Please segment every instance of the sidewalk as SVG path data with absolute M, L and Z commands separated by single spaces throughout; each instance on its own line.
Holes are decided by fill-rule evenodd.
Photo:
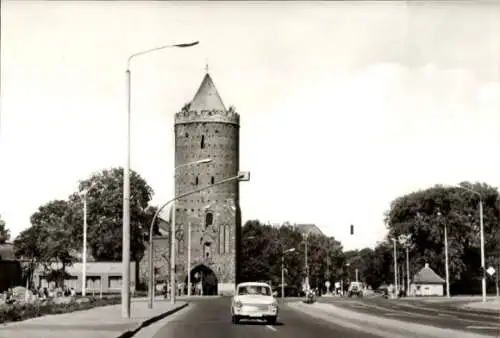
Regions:
M 85 338 L 89 337 L 96 338 L 118 338 L 128 331 L 133 331 L 144 322 L 154 317 L 165 315 L 187 306 L 187 302 L 179 301 L 174 306 L 168 301 L 157 299 L 153 309 L 148 309 L 148 305 L 147 301 L 134 299 L 131 303 L 131 319 L 121 319 L 121 305 L 114 305 L 95 308 L 88 310 L 56 315 L 49 315 L 14 323 L 8 323 L 0 326 L 0 338 Z
M 403 322 L 397 319 L 387 318 L 345 309 L 332 304 L 320 303 L 316 303 L 308 305 L 298 302 L 289 304 L 290 308 L 300 311 L 313 317 L 323 319 L 337 325 L 387 338 L 452 338 L 456 337 L 465 338 L 488 338 L 486 336 L 475 333 L 452 329 L 436 327 L 417 323 Z
M 490 300 L 488 298 L 487 302 L 478 301 L 476 302 L 468 303 L 464 305 L 463 304 L 463 308 L 481 310 L 483 310 L 494 313 L 499 313 L 500 315 L 500 300 L 496 299 Z
M 481 295 L 458 295 L 456 296 L 452 296 L 448 298 L 444 296 L 435 296 L 417 297 L 413 297 L 413 296 L 401 298 L 399 299 L 411 301 L 416 301 L 432 303 L 439 303 L 460 302 L 467 301 L 474 302 L 483 300 Z M 488 302 L 496 299 L 496 296 L 487 296 L 487 300 Z

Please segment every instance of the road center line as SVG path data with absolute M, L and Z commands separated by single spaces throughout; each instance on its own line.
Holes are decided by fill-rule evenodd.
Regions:
M 276 332 L 277 330 L 277 329 L 269 325 L 266 325 L 266 328 L 272 331 Z
M 454 316 L 449 314 L 443 313 L 439 313 L 438 316 L 443 317 L 456 317 Z

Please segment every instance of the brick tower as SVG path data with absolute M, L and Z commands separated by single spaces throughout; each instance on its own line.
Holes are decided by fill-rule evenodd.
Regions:
M 235 181 L 214 187 L 178 200 L 176 204 L 176 221 L 177 229 L 181 229 L 177 250 L 177 281 L 186 283 L 188 270 L 191 275 L 191 282 L 197 286 L 203 285 L 203 294 L 229 294 L 233 292 L 237 278 L 241 221 L 241 213 L 239 203 L 239 182 Z M 239 167 L 239 115 L 232 108 L 226 109 L 212 79 L 207 71 L 192 101 L 175 115 L 175 167 L 177 167 L 175 186 L 176 195 L 217 182 L 226 178 L 238 175 Z M 189 224 L 191 229 L 191 265 L 188 269 L 188 234 Z M 211 163 L 186 166 L 181 165 L 206 158 L 212 159 Z M 200 292 L 196 287 L 194 293 Z

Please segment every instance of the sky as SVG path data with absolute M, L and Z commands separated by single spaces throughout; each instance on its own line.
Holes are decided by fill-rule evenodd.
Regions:
M 65 199 L 76 190 L 79 181 L 102 169 L 124 165 L 126 150 L 126 107 L 125 74 L 127 58 L 134 53 L 166 44 L 200 41 L 198 46 L 184 49 L 168 49 L 139 57 L 132 62 L 132 128 L 131 165 L 154 189 L 153 205 L 171 199 L 173 168 L 173 115 L 192 99 L 204 75 L 206 65 L 226 106 L 234 105 L 241 116 L 240 168 L 251 172 L 251 182 L 241 182 L 242 220 L 257 219 L 266 222 L 316 223 L 326 235 L 335 236 L 348 249 L 373 246 L 385 236 L 383 215 L 395 197 L 436 184 L 455 184 L 465 180 L 486 182 L 496 187 L 500 186 L 500 74 L 500 6 L 486 3 L 423 2 L 219 2 L 151 2 L 3 1 L 1 11 L 0 215 L 15 236 L 30 225 L 30 216 L 43 204 L 55 199 Z M 355 224 L 355 235 L 349 235 L 349 224 Z

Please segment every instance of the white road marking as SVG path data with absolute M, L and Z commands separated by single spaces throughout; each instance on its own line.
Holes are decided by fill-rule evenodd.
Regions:
M 388 316 L 394 316 L 399 317 L 397 316 L 404 317 L 414 317 L 416 316 L 410 313 L 404 313 L 392 312 L 388 312 L 383 315 Z
M 468 329 L 478 329 L 495 330 L 500 330 L 500 326 L 467 326 Z
M 351 304 L 347 305 L 353 307 L 358 308 L 365 308 L 366 306 L 362 304 L 353 303 Z
M 277 329 L 269 325 L 266 325 L 266 328 L 275 332 L 277 331 Z

